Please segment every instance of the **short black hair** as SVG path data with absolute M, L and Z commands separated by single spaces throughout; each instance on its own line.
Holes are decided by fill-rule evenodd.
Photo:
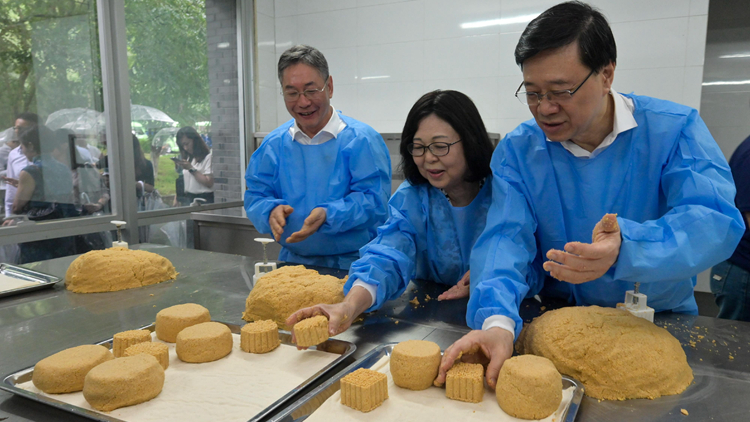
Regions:
M 611 63 L 616 63 L 616 43 L 610 27 L 603 14 L 589 5 L 579 1 L 570 1 L 553 6 L 545 11 L 529 23 L 520 38 L 515 50 L 515 61 L 522 68 L 525 61 L 543 51 L 563 47 L 577 41 L 580 59 L 583 64 L 597 73 Z
M 413 105 L 407 117 L 401 136 L 400 151 L 402 160 L 400 166 L 406 178 L 413 186 L 429 182 L 419 172 L 418 168 L 408 150 L 408 145 L 412 143 L 419 126 L 423 119 L 433 114 L 450 125 L 458 134 L 461 140 L 467 166 L 467 173 L 463 179 L 467 182 L 479 182 L 490 174 L 490 166 L 491 156 L 494 148 L 489 138 L 486 128 L 477 108 L 470 98 L 461 92 L 449 90 L 435 90 L 424 95 Z
M 39 122 L 39 117 L 36 113 L 28 112 L 21 112 L 23 113 L 19 113 L 16 117 L 16 120 L 20 119 L 36 124 L 40 123 Z

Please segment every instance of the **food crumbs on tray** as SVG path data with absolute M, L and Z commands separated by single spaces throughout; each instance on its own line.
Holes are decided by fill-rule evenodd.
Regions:
M 399 324 L 399 321 L 397 320 L 393 322 L 397 325 Z
M 687 416 L 688 415 L 689 415 L 688 411 L 685 409 L 681 409 L 680 411 L 682 414 Z
M 429 294 L 426 294 L 425 297 L 425 302 L 429 302 L 432 298 Z
M 416 306 L 420 305 L 420 303 L 417 297 L 413 297 L 415 298 L 408 302 L 414 306 Z
M 543 311 L 545 311 L 546 310 L 546 306 L 541 306 L 540 310 Z
M 148 295 L 153 297 L 155 295 L 153 294 Z
M 730 355 L 729 354 L 729 359 L 732 360 L 734 360 L 734 356 Z

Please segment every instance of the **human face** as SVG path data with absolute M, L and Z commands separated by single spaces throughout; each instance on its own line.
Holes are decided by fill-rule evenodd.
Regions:
M 566 104 L 557 104 L 545 98 L 537 105 L 529 107 L 537 123 L 550 140 L 558 142 L 570 140 L 582 146 L 587 145 L 597 146 L 612 129 L 612 116 L 613 108 L 608 94 L 614 77 L 614 64 L 609 64 L 598 73 L 591 75 Z M 579 85 L 591 71 L 580 61 L 577 41 L 559 49 L 542 51 L 523 63 L 524 91 L 542 93 L 556 90 L 573 89 Z
M 434 187 L 445 190 L 452 199 L 458 192 L 468 188 L 469 184 L 463 180 L 467 170 L 462 141 L 450 146 L 448 155 L 437 157 L 430 150 L 426 149 L 424 155 L 412 157 L 421 175 Z M 428 146 L 436 142 L 450 143 L 457 142 L 460 138 L 452 126 L 432 113 L 422 120 L 414 137 L 413 142 L 418 145 Z
M 330 120 L 332 113 L 330 102 L 333 92 L 332 76 L 326 82 L 318 70 L 304 63 L 297 63 L 285 69 L 282 76 L 282 91 L 299 92 L 312 89 L 324 89 L 309 99 L 304 95 L 300 95 L 296 101 L 285 101 L 286 108 L 292 117 L 296 120 L 297 124 L 304 133 L 311 137 L 315 136 Z
M 20 133 L 22 129 L 33 126 L 33 122 L 28 121 L 20 118 L 19 118 L 15 120 L 14 131 L 14 135 L 17 140 Z
M 179 141 L 182 146 L 184 150 L 187 154 L 192 156 L 193 154 L 193 140 L 187 136 L 183 136 Z

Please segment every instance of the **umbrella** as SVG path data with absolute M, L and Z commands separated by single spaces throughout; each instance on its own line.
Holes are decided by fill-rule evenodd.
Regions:
M 131 104 L 131 121 L 138 121 L 162 122 L 172 126 L 177 123 L 165 113 L 162 111 L 152 107 L 140 105 Z
M 70 108 L 68 109 L 61 109 L 54 112 L 49 115 L 45 124 L 49 129 L 54 130 L 62 128 L 70 129 L 78 133 L 83 132 L 94 131 L 98 132 L 103 130 L 105 123 L 103 113 L 86 108 Z
M 173 153 L 177 153 L 179 150 L 175 138 L 174 138 L 179 129 L 175 127 L 169 127 L 160 130 L 154 137 L 152 141 L 152 150 L 162 148 L 162 153 L 166 154 Z

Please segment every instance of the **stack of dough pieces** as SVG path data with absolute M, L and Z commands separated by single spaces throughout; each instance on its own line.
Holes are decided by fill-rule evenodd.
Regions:
M 84 379 L 89 371 L 100 364 L 114 359 L 113 355 L 106 347 L 99 345 L 83 345 L 64 350 L 41 360 L 35 365 L 32 380 L 35 386 L 46 393 L 54 394 L 81 391 L 84 386 Z
M 641 398 L 653 399 L 661 396 L 678 394 L 684 391 L 693 381 L 693 374 L 680 343 L 667 331 L 642 318 L 638 318 L 624 310 L 593 306 L 589 307 L 568 307 L 548 312 L 537 318 L 523 330 L 516 344 L 517 351 L 522 354 L 532 354 L 549 358 L 560 373 L 570 376 L 583 383 L 586 395 L 597 399 L 618 400 Z
M 293 313 L 300 309 L 318 304 L 331 304 L 343 301 L 343 287 L 347 278 L 339 279 L 333 276 L 321 275 L 317 271 L 307 269 L 303 266 L 285 266 L 268 273 L 260 278 L 251 291 L 246 301 L 246 308 L 242 318 L 246 321 L 257 321 L 271 319 L 275 321 L 280 329 L 286 329 L 285 321 Z
M 150 252 L 119 247 L 109 249 L 92 251 L 80 256 L 73 261 L 66 272 L 65 280 L 66 288 L 76 293 L 91 293 L 116 291 L 135 288 L 159 283 L 176 278 L 178 274 L 170 261 L 162 256 Z

